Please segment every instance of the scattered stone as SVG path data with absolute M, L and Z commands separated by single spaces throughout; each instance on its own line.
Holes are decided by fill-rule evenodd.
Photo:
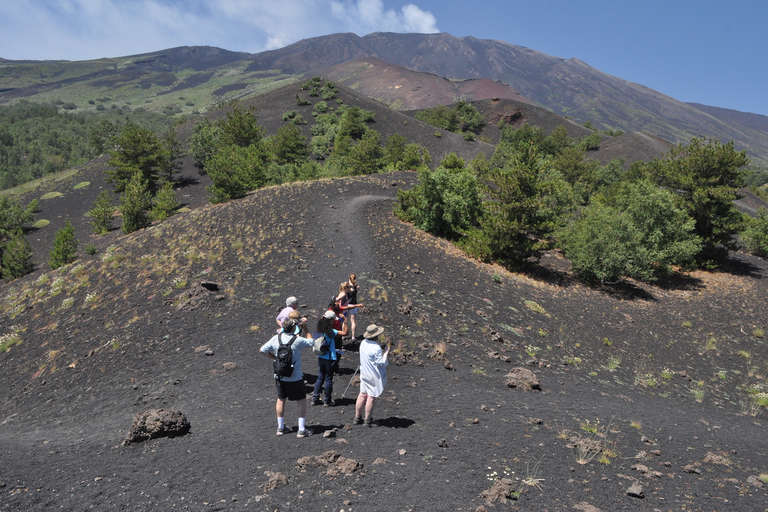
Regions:
M 401 455 L 401 456 L 406 454 L 407 453 L 406 449 L 400 449 L 399 451 L 398 449 L 398 454 Z
M 280 472 L 275 473 L 270 471 L 266 471 L 265 474 L 267 474 L 269 477 L 268 481 L 260 486 L 265 490 L 274 490 L 279 486 L 288 484 L 288 480 L 287 476 Z
M 409 315 L 412 313 L 413 309 L 413 305 L 412 301 L 409 300 L 406 304 L 402 304 L 397 306 L 397 308 L 398 312 L 404 315 Z
M 323 437 L 326 438 L 335 438 L 337 434 L 337 430 L 336 428 L 332 428 L 323 432 Z
M 696 466 L 692 464 L 688 464 L 683 467 L 683 471 L 687 473 L 696 474 L 701 474 L 701 472 Z
M 505 362 L 511 362 L 511 359 L 512 360 L 510 356 L 500 354 L 498 351 L 490 351 L 487 353 L 487 357 L 491 359 L 499 360 Z
M 631 469 L 635 470 L 641 473 L 641 474 L 645 474 L 648 473 L 649 469 L 648 467 L 642 464 L 636 464 L 632 466 L 631 465 Z
M 451 362 L 447 361 L 444 363 L 444 367 L 446 370 L 453 371 L 455 370 L 454 366 Z
M 718 464 L 728 466 L 730 465 L 730 461 L 726 457 L 708 452 L 703 461 L 703 462 L 708 463 Z
M 444 448 L 448 448 L 448 444 L 447 440 L 443 438 L 443 439 L 438 440 L 438 443 L 437 441 L 438 446 Z
M 488 334 L 487 336 L 490 341 L 499 343 L 503 343 L 504 339 L 502 335 L 496 331 L 495 330 L 491 330 Z
M 628 496 L 637 498 L 642 499 L 644 498 L 644 490 L 643 485 L 636 481 L 627 489 L 626 493 Z
M 164 304 L 169 305 L 177 303 L 176 310 L 192 310 L 198 307 L 201 302 L 207 297 L 213 294 L 215 294 L 218 301 L 220 294 L 214 293 L 219 291 L 219 284 L 209 281 L 201 281 L 196 285 L 178 295 L 173 299 L 166 300 Z M 221 298 L 225 298 L 223 295 Z
M 355 460 L 341 456 L 338 452 L 332 451 L 328 451 L 320 455 L 316 455 L 301 457 L 295 464 L 296 469 L 304 469 L 311 466 L 324 467 L 328 467 L 327 474 L 330 476 L 341 474 L 348 476 L 354 472 L 360 470 L 363 466 Z
M 204 353 L 207 356 L 213 356 L 214 354 L 214 353 L 213 349 L 208 348 Z
M 232 362 L 225 362 L 222 366 L 222 368 L 226 371 L 230 371 L 235 370 L 238 368 L 236 363 Z
M 758 476 L 752 475 L 750 475 L 747 479 L 748 484 L 758 488 L 762 488 L 764 485 L 763 483 Z
M 528 421 L 529 424 L 534 425 L 543 425 L 544 423 L 544 421 L 542 419 L 538 418 L 529 418 Z
M 380 457 L 376 459 L 375 459 L 373 463 L 371 464 L 375 465 L 379 465 L 388 463 L 388 460 Z
M 582 502 L 573 506 L 573 508 L 579 510 L 583 512 L 601 512 L 601 510 L 594 506 L 586 502 Z
M 515 490 L 515 483 L 513 480 L 506 478 L 502 478 L 497 480 L 491 488 L 484 491 L 480 494 L 481 498 L 491 504 L 500 502 L 503 503 L 507 503 L 512 497 Z
M 650 454 L 655 456 L 659 456 L 661 455 L 661 451 L 657 449 L 650 451 Z
M 152 409 L 144 412 L 137 413 L 126 437 L 122 444 L 125 445 L 162 437 L 176 437 L 184 435 L 189 432 L 191 427 L 189 422 L 182 412 L 177 410 Z
M 521 389 L 525 391 L 534 390 L 541 390 L 539 379 L 536 376 L 531 370 L 520 367 L 515 367 L 505 377 L 505 385 L 508 387 Z

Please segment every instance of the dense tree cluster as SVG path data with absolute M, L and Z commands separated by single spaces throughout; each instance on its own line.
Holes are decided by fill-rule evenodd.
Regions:
M 105 142 L 110 136 L 109 130 L 114 128 L 126 116 L 115 109 L 110 109 L 88 114 L 74 113 L 65 108 L 66 104 L 57 105 L 31 103 L 23 100 L 13 105 L 0 107 L 0 189 L 8 189 L 23 183 L 85 163 L 105 151 Z M 143 125 L 156 129 L 168 128 L 173 121 L 166 116 L 144 112 L 131 113 L 131 119 L 140 120 Z
M 467 140 L 474 140 L 475 136 L 481 132 L 485 122 L 484 118 L 474 106 L 463 101 L 460 101 L 451 107 L 440 105 L 420 111 L 415 115 L 416 119 L 420 120 L 426 123 L 450 132 L 463 134 Z
M 651 281 L 670 274 L 674 268 L 687 265 L 712 266 L 722 264 L 743 222 L 733 203 L 744 178 L 742 169 L 748 162 L 745 153 L 735 151 L 732 144 L 699 139 L 673 147 L 666 155 L 652 162 L 640 163 L 625 173 L 619 160 L 604 166 L 584 156 L 591 146 L 583 140 L 570 140 L 562 127 L 547 136 L 539 129 L 524 125 L 521 129 L 506 128 L 490 162 L 481 155 L 468 165 L 452 154 L 434 170 L 420 170 L 419 183 L 411 190 L 399 191 L 394 213 L 420 228 L 455 241 L 469 253 L 485 261 L 496 261 L 516 268 L 535 262 L 544 248 L 559 247 L 571 262 L 575 273 L 586 280 L 607 283 L 626 277 Z M 764 211 L 745 233 L 745 240 L 758 252 L 768 238 L 768 215 Z
M 375 121 L 374 114 L 356 106 L 349 107 L 337 98 L 334 108 L 327 101 L 334 99 L 338 91 L 335 85 L 316 76 L 300 86 L 297 95 L 297 105 L 308 108 L 315 119 L 308 141 L 301 128 L 304 123 L 302 114 L 294 110 L 285 113 L 282 118 L 285 123 L 274 135 L 267 136 L 259 125 L 255 107 L 232 106 L 224 118 L 214 121 L 205 118 L 196 124 L 189 140 L 189 148 L 196 165 L 211 178 L 213 185 L 208 189 L 211 202 L 218 203 L 242 197 L 250 191 L 266 186 L 298 180 L 315 179 L 326 176 L 365 175 L 391 169 L 416 169 L 430 161 L 429 153 L 423 148 L 414 144 L 407 144 L 405 138 L 396 134 L 385 141 L 369 126 Z

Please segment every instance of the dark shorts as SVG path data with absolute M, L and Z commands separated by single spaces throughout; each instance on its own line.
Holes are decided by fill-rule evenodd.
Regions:
M 306 393 L 304 387 L 304 383 L 303 379 L 301 380 L 289 382 L 285 382 L 275 379 L 278 399 L 283 400 L 287 399 L 291 401 L 297 401 L 306 398 Z

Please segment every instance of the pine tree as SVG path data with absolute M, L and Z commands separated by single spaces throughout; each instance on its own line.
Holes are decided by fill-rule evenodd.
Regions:
M 171 183 L 165 183 L 160 189 L 154 199 L 154 204 L 151 212 L 151 216 L 153 220 L 161 221 L 173 215 L 180 205 L 175 192 Z
M 74 228 L 69 220 L 67 220 L 64 227 L 58 230 L 55 236 L 52 249 L 50 255 L 50 265 L 52 269 L 56 269 L 64 265 L 71 263 L 77 259 L 77 253 L 78 241 L 75 236 Z
M 2 256 L 2 279 L 9 281 L 27 274 L 34 270 L 34 266 L 32 262 L 32 248 L 21 230 L 19 230 L 10 237 L 6 243 Z
M 148 189 L 146 181 L 143 180 L 140 174 L 135 174 L 128 183 L 125 189 L 125 193 L 121 195 L 122 231 L 127 234 L 151 225 L 151 221 L 147 213 L 151 205 L 151 195 Z
M 115 208 L 108 191 L 102 191 L 99 195 L 91 210 L 89 211 L 91 218 L 91 224 L 94 233 L 101 235 L 105 234 L 113 228 L 113 224 Z

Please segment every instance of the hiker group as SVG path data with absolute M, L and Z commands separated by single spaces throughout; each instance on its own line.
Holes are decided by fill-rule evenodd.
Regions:
M 355 273 L 351 274 L 349 280 L 340 284 L 339 290 L 317 323 L 315 330 L 310 334 L 307 324 L 307 319 L 298 313 L 298 299 L 292 296 L 286 299 L 286 305 L 275 318 L 278 325 L 277 334 L 260 348 L 261 354 L 272 360 L 277 394 L 276 409 L 278 435 L 290 434 L 293 430 L 285 424 L 285 400 L 298 402 L 298 438 L 311 436 L 314 432 L 306 426 L 307 402 L 302 369 L 302 350 L 312 348 L 318 363 L 317 379 L 312 394 L 312 405 L 333 406 L 333 378 L 338 369 L 344 340 L 360 341 L 359 354 L 360 389 L 355 406 L 354 425 L 372 426 L 372 415 L 375 398 L 381 395 L 386 384 L 386 367 L 388 363 L 389 344 L 382 349 L 379 340 L 384 328 L 371 323 L 362 335 L 355 337 L 357 309 L 364 306 L 358 302 L 358 287 Z

